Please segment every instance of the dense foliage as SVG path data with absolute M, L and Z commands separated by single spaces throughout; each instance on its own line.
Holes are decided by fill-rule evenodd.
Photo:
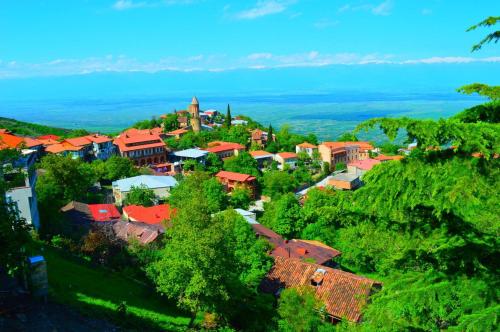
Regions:
M 9 130 L 18 135 L 25 136 L 31 136 L 35 137 L 50 134 L 57 135 L 63 137 L 68 136 L 72 131 L 68 129 L 65 129 L 47 126 L 31 123 L 16 120 L 7 118 L 0 117 L 0 128 L 5 128 Z

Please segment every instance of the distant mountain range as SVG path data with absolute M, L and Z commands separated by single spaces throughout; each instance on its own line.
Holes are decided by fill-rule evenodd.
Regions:
M 463 64 L 410 64 L 400 65 L 394 64 L 336 65 L 320 67 L 233 70 L 218 72 L 197 71 L 189 72 L 164 71 L 155 73 L 133 72 L 106 72 L 68 76 L 13 79 L 0 80 L 0 100 L 21 100 L 126 97 L 137 96 L 186 96 L 199 95 L 224 96 L 276 94 L 319 94 L 334 91 L 346 91 L 386 93 L 453 93 L 456 88 L 462 85 L 474 82 L 482 82 L 490 84 L 500 84 L 500 63 L 465 63 Z

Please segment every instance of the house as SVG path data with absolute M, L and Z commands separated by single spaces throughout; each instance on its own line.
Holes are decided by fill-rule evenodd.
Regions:
M 381 288 L 382 284 L 377 281 L 350 273 L 316 264 L 305 262 L 298 259 L 291 258 L 275 257 L 274 265 L 266 276 L 262 281 L 259 287 L 261 291 L 278 296 L 283 289 L 290 288 L 307 287 L 313 290 L 316 298 L 324 304 L 326 313 L 332 323 L 346 320 L 355 323 L 360 322 L 362 315 L 363 308 L 367 305 L 370 295 Z
M 208 110 L 204 110 L 206 111 L 202 112 L 210 118 L 212 118 L 218 115 L 220 113 L 216 110 L 214 109 L 210 109 Z
M 180 163 L 181 165 L 184 161 L 189 160 L 194 160 L 204 165 L 206 161 L 207 156 L 209 152 L 204 150 L 191 148 L 192 149 L 189 149 L 177 151 L 172 152 L 169 157 L 171 161 Z
M 87 150 L 82 146 L 75 146 L 65 141 L 64 142 L 53 144 L 48 145 L 44 148 L 47 153 L 60 155 L 65 156 L 70 156 L 74 159 L 81 159 L 85 158 Z
M 167 175 L 173 176 L 180 173 L 182 171 L 179 164 L 175 163 L 171 163 L 167 162 L 167 163 L 156 164 L 156 165 L 151 166 L 151 168 L 155 174 L 156 175 L 160 176 Z
M 136 222 L 153 225 L 158 225 L 163 227 L 165 222 L 170 222 L 171 218 L 176 210 L 171 208 L 169 204 L 155 205 L 157 206 L 148 207 L 133 205 L 125 206 L 123 209 L 123 217 L 129 221 Z
M 115 154 L 116 149 L 111 138 L 104 135 L 95 134 L 91 135 L 85 136 L 85 138 L 92 142 L 92 152 L 94 157 L 101 160 L 106 160 Z
M 163 228 L 157 225 L 152 225 L 141 223 L 122 221 L 118 221 L 113 224 L 112 227 L 115 237 L 127 243 L 134 241 L 138 241 L 142 245 L 150 244 L 160 238 L 164 233 Z
M 274 158 L 273 154 L 266 151 L 260 150 L 256 150 L 258 151 L 250 151 L 249 153 L 257 162 L 259 168 L 262 169 L 269 165 L 273 162 Z
M 143 175 L 134 177 L 118 180 L 112 183 L 113 193 L 114 198 L 117 205 L 122 205 L 124 200 L 126 200 L 127 195 L 133 187 L 144 187 L 153 190 L 158 199 L 162 199 L 168 197 L 172 188 L 177 185 L 177 181 L 171 176 L 163 176 Z
M 56 135 L 50 134 L 46 135 L 44 135 L 36 137 L 36 139 L 41 140 L 47 140 L 58 141 L 62 138 L 61 137 Z
M 361 186 L 361 183 L 360 178 L 358 175 L 346 173 L 340 173 L 330 177 L 329 178 L 327 182 L 327 185 L 334 187 L 335 189 L 348 190 L 353 190 Z
M 297 154 L 292 152 L 283 152 L 275 154 L 274 159 L 274 160 L 278 162 L 278 168 L 282 170 L 284 170 L 288 168 L 291 169 L 295 169 L 297 166 L 297 160 L 298 162 Z
M 404 156 L 398 155 L 392 155 L 392 156 L 380 154 L 373 159 L 378 160 L 382 162 L 390 161 L 395 160 L 400 160 L 404 159 Z
M 166 136 L 169 137 L 173 137 L 177 139 L 179 139 L 183 136 L 189 132 L 189 130 L 185 128 L 180 128 L 166 133 Z
M 167 158 L 167 148 L 165 143 L 160 136 L 158 132 L 149 130 L 143 131 L 134 130 L 130 129 L 122 133 L 113 142 L 118 148 L 119 153 L 122 157 L 126 157 L 132 160 L 136 165 L 141 166 L 156 164 L 161 163 L 165 163 Z
M 337 264 L 332 260 L 341 255 L 341 252 L 326 245 L 318 241 L 293 239 L 291 240 L 286 240 L 278 234 L 257 222 L 255 213 L 239 209 L 235 209 L 236 212 L 242 216 L 250 225 L 254 231 L 257 237 L 262 238 L 269 242 L 272 247 L 271 251 L 269 252 L 270 256 L 274 257 L 295 258 L 327 266 L 334 266 Z
M 267 145 L 269 139 L 268 134 L 269 133 L 259 129 L 256 129 L 251 132 L 251 138 L 250 136 L 251 144 L 257 145 L 261 147 L 263 147 Z M 272 139 L 274 142 L 275 138 L 275 135 L 273 135 Z
M 27 223 L 33 225 L 34 229 L 38 229 L 40 225 L 40 219 L 35 188 L 37 180 L 37 173 L 34 169 L 34 165 L 37 159 L 37 153 L 35 150 L 27 149 L 22 149 L 20 159 L 15 161 L 13 166 L 15 169 L 10 172 L 5 172 L 1 173 L 4 179 L 7 183 L 11 183 L 10 189 L 6 191 L 5 195 L 7 203 L 13 203 L 19 217 L 24 219 Z M 0 144 L 0 149 L 3 149 L 2 144 Z M 19 173 L 21 173 L 22 177 L 19 177 Z
M 204 150 L 215 154 L 222 159 L 234 156 L 239 154 L 239 152 L 245 151 L 245 146 L 237 143 L 219 141 L 215 141 L 208 144 L 208 148 L 204 149 Z
M 231 125 L 237 126 L 242 125 L 246 126 L 248 123 L 248 121 L 247 120 L 239 119 L 234 119 L 231 121 Z
M 83 154 L 84 158 L 89 156 L 93 151 L 93 143 L 86 137 L 77 137 L 73 138 L 69 138 L 62 141 L 62 143 L 66 143 L 75 147 L 80 148 L 80 150 Z
M 0 149 L 21 149 L 25 148 L 37 151 L 37 153 L 41 152 L 43 147 L 43 143 L 39 140 L 28 137 L 24 137 L 18 136 L 10 132 L 9 130 L 3 129 L 0 133 Z
M 318 147 L 315 145 L 311 144 L 307 142 L 306 142 L 296 145 L 296 153 L 298 154 L 302 152 L 307 154 L 312 158 L 315 151 L 318 151 Z
M 225 189 L 228 193 L 232 192 L 236 188 L 243 187 L 251 190 L 253 196 L 255 195 L 256 185 L 256 177 L 251 175 L 233 172 L 221 171 L 216 174 L 216 178 L 224 185 Z
M 356 175 L 361 177 L 363 175 L 368 171 L 372 169 L 374 166 L 381 163 L 381 161 L 379 160 L 368 158 L 369 159 L 360 160 L 352 162 L 347 165 L 348 173 L 351 174 Z
M 82 225 L 87 223 L 91 223 L 108 222 L 119 220 L 122 216 L 114 204 L 87 204 L 79 202 L 72 201 L 60 209 L 60 210 L 67 219 L 73 223 Z
M 369 158 L 369 154 L 374 148 L 370 143 L 366 142 L 324 142 L 318 146 L 318 150 L 320 154 L 323 161 L 330 164 L 331 169 L 334 169 L 336 164 L 340 163 L 347 164 L 359 160 L 363 160 Z

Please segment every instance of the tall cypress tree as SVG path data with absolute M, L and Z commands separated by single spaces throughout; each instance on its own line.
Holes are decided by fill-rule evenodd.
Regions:
M 231 126 L 231 121 L 232 117 L 231 116 L 230 105 L 228 104 L 227 108 L 227 112 L 225 120 L 225 124 L 227 128 L 230 128 Z
M 271 124 L 269 124 L 269 127 L 267 132 L 267 136 L 266 147 L 267 147 L 274 142 L 273 137 L 273 128 Z

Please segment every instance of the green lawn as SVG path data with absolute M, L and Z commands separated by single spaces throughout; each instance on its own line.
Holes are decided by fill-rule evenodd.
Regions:
M 128 328 L 139 330 L 165 330 L 172 331 L 185 330 L 189 322 L 188 316 L 171 303 L 157 295 L 154 289 L 125 277 L 119 273 L 109 271 L 98 267 L 94 267 L 83 261 L 67 257 L 56 249 L 49 247 L 45 247 L 43 253 L 47 261 L 50 290 L 50 296 L 54 301 L 75 307 L 86 314 L 96 317 L 108 319 Z M 124 317 L 115 310 L 122 301 L 126 302 L 128 314 Z

